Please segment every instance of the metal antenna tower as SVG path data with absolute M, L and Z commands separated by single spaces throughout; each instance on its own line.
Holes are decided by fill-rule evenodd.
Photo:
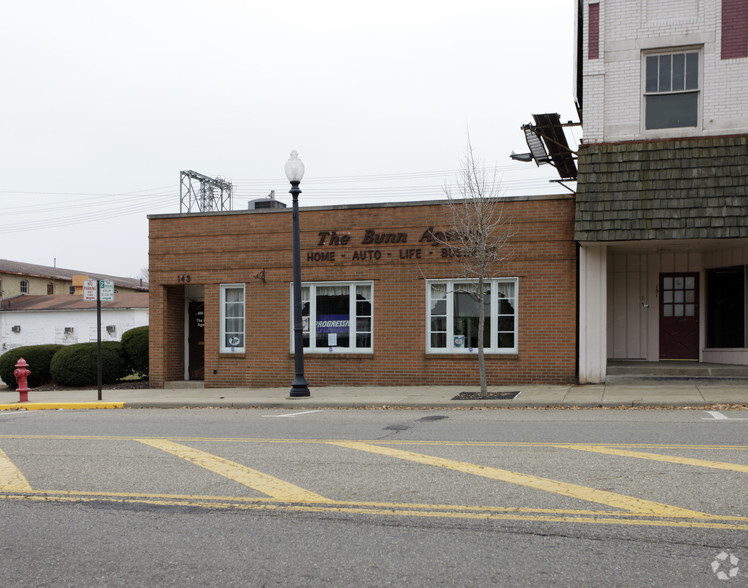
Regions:
M 233 184 L 219 177 L 212 178 L 196 172 L 189 170 L 180 172 L 180 213 L 189 212 L 231 211 L 233 207 Z

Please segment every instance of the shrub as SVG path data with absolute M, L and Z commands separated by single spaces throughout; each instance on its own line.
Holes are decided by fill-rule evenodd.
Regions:
M 97 343 L 81 343 L 64 347 L 56 353 L 51 362 L 51 376 L 56 384 L 71 386 L 84 386 L 97 384 Z M 127 361 L 120 342 L 102 342 L 102 383 L 111 384 L 126 376 L 128 372 L 127 367 Z
M 50 364 L 53 356 L 65 346 L 56 344 L 46 344 L 48 345 L 25 346 L 12 349 L 0 356 L 0 378 L 12 390 L 17 389 L 17 383 L 14 375 L 15 365 L 22 356 L 29 366 L 30 374 L 28 378 L 28 384 L 29 388 L 37 387 L 48 383 L 52 380 L 50 372 Z
M 121 336 L 121 344 L 127 360 L 129 369 L 133 373 L 147 376 L 149 371 L 149 326 L 143 326 L 128 330 Z

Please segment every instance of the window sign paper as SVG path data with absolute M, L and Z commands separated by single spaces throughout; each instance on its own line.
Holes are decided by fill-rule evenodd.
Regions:
M 348 333 L 350 324 L 350 319 L 348 314 L 336 314 L 334 315 L 319 315 L 317 318 L 317 332 L 320 333 L 336 334 L 343 333 Z

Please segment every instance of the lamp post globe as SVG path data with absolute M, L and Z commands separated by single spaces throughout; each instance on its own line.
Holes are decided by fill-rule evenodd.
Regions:
M 293 220 L 293 308 L 294 330 L 294 355 L 295 375 L 290 393 L 290 397 L 309 397 L 310 393 L 307 382 L 304 376 L 303 333 L 301 287 L 301 266 L 298 197 L 301 192 L 299 186 L 304 174 L 304 164 L 298 157 L 298 153 L 294 150 L 285 166 L 285 173 L 291 185 L 291 192 L 293 204 L 292 212 Z
M 298 151 L 292 150 L 289 160 L 285 163 L 285 172 L 288 179 L 291 184 L 300 183 L 303 178 L 304 172 L 305 170 L 303 162 L 298 157 Z

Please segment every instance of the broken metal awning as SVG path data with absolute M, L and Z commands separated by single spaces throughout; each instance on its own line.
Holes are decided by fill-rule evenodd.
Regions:
M 530 153 L 526 154 L 511 154 L 513 159 L 521 161 L 528 161 L 535 160 L 537 165 L 549 163 L 556 168 L 562 180 L 577 180 L 577 170 L 575 162 L 576 152 L 571 149 L 565 136 L 564 127 L 571 126 L 577 126 L 581 123 L 561 123 L 559 113 L 550 113 L 546 114 L 533 114 L 535 124 L 527 124 L 522 126 Z

